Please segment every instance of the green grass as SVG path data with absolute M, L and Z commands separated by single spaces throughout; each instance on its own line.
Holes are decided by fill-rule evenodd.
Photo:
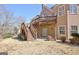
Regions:
M 10 33 L 5 33 L 3 36 L 3 38 L 8 38 L 12 37 L 12 34 Z

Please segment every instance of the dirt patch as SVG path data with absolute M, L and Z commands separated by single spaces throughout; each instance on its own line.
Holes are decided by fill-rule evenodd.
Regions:
M 70 45 L 58 43 L 54 41 L 21 41 L 9 38 L 8 39 L 2 40 L 0 43 L 0 52 L 6 52 L 10 55 L 65 55 L 63 54 L 68 55 L 73 55 L 71 54 L 75 55 L 73 54 L 78 55 L 79 53 L 79 47 L 77 46 Z

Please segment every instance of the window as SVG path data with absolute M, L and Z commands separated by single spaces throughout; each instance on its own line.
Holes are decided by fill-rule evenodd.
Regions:
M 77 5 L 75 4 L 71 4 L 70 7 L 70 13 L 75 14 L 77 13 Z
M 78 27 L 76 26 L 71 26 L 71 35 L 73 33 L 77 33 L 78 31 Z
M 61 34 L 65 34 L 65 27 L 63 26 L 61 27 L 59 27 L 59 33 Z
M 64 6 L 59 7 L 59 11 L 58 9 L 59 13 L 59 17 L 60 16 L 64 15 Z

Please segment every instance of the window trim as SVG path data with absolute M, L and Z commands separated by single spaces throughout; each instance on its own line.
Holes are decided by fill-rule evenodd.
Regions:
M 70 14 L 75 15 L 77 14 L 77 5 L 75 4 L 70 4 L 69 7 Z M 73 11 L 71 7 L 73 6 L 71 5 L 76 5 L 76 12 L 71 12 Z M 75 8 L 74 7 L 74 9 L 75 9 Z
M 66 35 L 66 25 L 61 25 L 58 27 L 58 31 L 59 35 Z M 65 33 L 63 34 L 60 33 L 60 27 L 64 27 L 64 29 Z
M 73 31 L 74 32 L 78 33 L 78 26 L 76 25 L 72 25 L 70 28 L 70 33 L 71 35 Z M 76 26 L 77 28 L 77 30 L 72 30 L 72 26 Z
M 63 16 L 64 14 L 65 8 L 65 6 L 63 5 L 61 6 L 59 6 L 58 11 L 58 16 Z M 61 8 L 64 7 L 64 10 L 59 11 L 61 10 L 59 9 Z M 59 15 L 59 12 L 63 12 L 63 14 L 61 15 Z

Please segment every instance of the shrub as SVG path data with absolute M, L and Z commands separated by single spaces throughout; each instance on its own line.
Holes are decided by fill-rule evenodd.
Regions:
M 78 37 L 79 39 L 79 34 L 77 33 L 72 33 L 71 36 L 76 37 Z
M 18 39 L 20 39 L 22 41 L 26 41 L 28 39 L 21 33 L 18 34 Z
M 73 36 L 73 39 L 70 39 L 71 43 L 74 43 L 79 44 L 79 34 L 77 33 L 72 33 L 71 36 Z
M 65 36 L 61 36 L 60 39 L 62 42 L 65 42 L 66 38 Z
M 3 38 L 8 38 L 12 37 L 12 34 L 10 33 L 5 33 L 3 36 Z
M 71 44 L 75 44 L 73 43 L 75 42 L 73 38 L 72 38 L 70 39 L 69 39 Z

